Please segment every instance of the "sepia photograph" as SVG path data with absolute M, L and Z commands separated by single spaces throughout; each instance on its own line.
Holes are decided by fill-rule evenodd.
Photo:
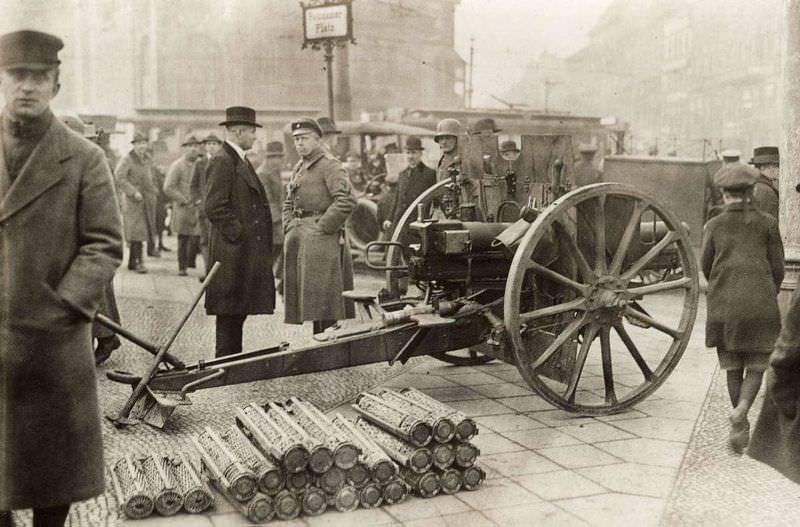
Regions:
M 796 526 L 800 520 L 800 6 L 795 0 L 1 0 L 0 22 L 0 527 L 451 527 L 518 526 L 569 527 Z

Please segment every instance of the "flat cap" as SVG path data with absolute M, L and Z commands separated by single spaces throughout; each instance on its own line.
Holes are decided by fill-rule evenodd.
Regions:
M 316 134 L 321 137 L 323 135 L 323 131 L 317 121 L 309 117 L 301 117 L 291 122 L 291 127 L 292 135 L 300 135 L 311 132 L 317 133 Z
M 189 146 L 196 145 L 200 144 L 200 141 L 193 135 L 189 135 L 182 141 L 181 146 Z
M 212 143 L 210 142 L 222 143 L 222 140 L 218 137 L 212 132 L 204 138 L 202 142 L 205 143 Z
M 64 46 L 63 41 L 56 36 L 41 32 L 29 30 L 21 30 L 0 36 L 0 68 L 50 69 L 59 65 L 58 53 Z
M 723 189 L 730 190 L 743 190 L 753 186 L 758 179 L 759 173 L 754 169 L 742 164 L 733 164 L 722 167 L 714 176 L 716 185 Z

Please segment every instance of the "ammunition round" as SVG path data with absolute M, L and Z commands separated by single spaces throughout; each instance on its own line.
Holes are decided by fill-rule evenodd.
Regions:
M 317 487 L 309 487 L 309 488 L 301 492 L 301 503 L 303 514 L 310 516 L 316 516 L 324 513 L 327 507 L 327 498 L 323 490 Z
M 301 505 L 297 498 L 291 491 L 285 489 L 278 493 L 273 499 L 276 516 L 282 520 L 289 520 L 297 518 L 301 511 Z
M 383 500 L 383 495 L 380 486 L 373 482 L 368 482 L 359 492 L 359 500 L 363 508 L 372 508 L 380 506 L 380 505 Z

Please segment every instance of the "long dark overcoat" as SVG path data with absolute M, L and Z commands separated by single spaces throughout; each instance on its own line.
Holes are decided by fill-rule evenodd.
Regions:
M 272 314 L 275 303 L 275 289 L 272 268 L 272 222 L 268 202 L 263 188 L 249 162 L 242 159 L 228 143 L 224 143 L 222 148 L 210 161 L 206 172 L 207 184 L 205 200 L 206 214 L 211 224 L 209 251 L 211 262 L 221 262 L 221 268 L 208 287 L 205 300 L 206 312 L 211 315 L 254 314 Z
M 800 483 L 800 287 L 794 291 L 781 331 L 770 359 L 770 364 L 767 374 L 766 391 L 763 403 L 747 452 L 750 456 L 771 466 L 793 481 Z
M 436 171 L 421 162 L 414 168 L 406 167 L 399 175 L 397 192 L 395 201 L 392 206 L 392 210 L 391 215 L 387 218 L 396 226 L 404 213 L 414 200 L 421 194 L 436 183 Z
M 94 361 L 91 343 L 91 323 L 102 294 L 122 259 L 121 220 L 109 167 L 102 150 L 65 127 L 59 119 L 54 119 L 0 205 L 0 397 L 0 510 L 53 506 L 83 500 L 104 492 L 104 466 Z M 0 170 L 6 170 L 4 156 L 0 154 Z
M 132 150 L 121 159 L 115 171 L 117 187 L 124 197 L 122 205 L 126 241 L 151 241 L 156 234 L 156 214 L 160 189 L 156 181 L 152 160 L 149 155 L 139 156 Z M 142 199 L 138 201 L 134 198 L 137 192 L 142 195 Z
M 342 291 L 353 289 L 353 269 L 349 246 L 344 230 L 344 224 L 356 204 L 351 185 L 345 171 L 340 162 L 330 155 L 320 150 L 298 163 L 295 168 L 282 209 L 283 224 L 286 234 L 284 245 L 284 281 L 285 323 L 296 324 L 311 320 L 337 320 L 355 317 L 352 302 L 343 300 Z M 296 217 L 302 213 L 306 217 Z
M 761 174 L 753 188 L 753 202 L 761 211 L 771 215 L 777 220 L 779 215 L 779 194 L 773 183 L 765 175 Z
M 203 154 L 196 162 L 193 171 L 192 179 L 190 185 L 190 192 L 192 201 L 197 205 L 198 227 L 200 238 L 199 242 L 201 246 L 206 246 L 209 244 L 210 226 L 205 211 L 205 194 L 207 185 L 206 181 L 206 172 L 210 158 L 207 154 Z
M 191 185 L 195 163 L 182 156 L 174 161 L 168 169 L 163 189 L 165 194 L 173 202 L 172 229 L 174 233 L 181 235 L 199 235 L 197 207 L 191 197 Z
M 783 259 L 783 248 L 776 219 L 751 207 L 746 212 L 742 203 L 726 205 L 723 212 L 708 222 L 705 226 L 701 262 L 702 270 L 708 281 L 706 333 L 706 346 L 731 351 L 770 353 L 780 330 L 780 315 L 777 302 L 777 294 L 784 276 Z

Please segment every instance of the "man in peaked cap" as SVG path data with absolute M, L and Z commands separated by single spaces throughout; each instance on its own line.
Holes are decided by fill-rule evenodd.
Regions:
M 753 201 L 754 205 L 764 212 L 773 216 L 777 219 L 779 212 L 779 192 L 778 188 L 779 168 L 780 164 L 778 147 L 772 146 L 763 146 L 754 148 L 753 156 L 749 163 L 753 165 L 760 173 L 758 180 L 753 189 Z
M 260 181 L 264 187 L 270 206 L 270 211 L 273 219 L 272 230 L 272 246 L 273 272 L 278 282 L 277 287 L 278 292 L 282 295 L 282 277 L 283 273 L 282 252 L 284 237 L 282 225 L 280 220 L 283 201 L 285 200 L 285 185 L 283 181 L 284 155 L 283 143 L 277 141 L 267 142 L 264 160 L 256 171 Z
M 205 275 L 208 271 L 210 267 L 209 254 L 209 235 L 210 225 L 205 213 L 205 204 L 206 170 L 210 159 L 218 152 L 221 147 L 222 143 L 221 139 L 212 132 L 203 139 L 202 144 L 203 150 L 200 155 L 194 166 L 190 190 L 191 198 L 197 209 L 198 225 L 199 236 L 198 241 L 199 248 L 204 261 L 205 269 L 205 273 L 198 278 L 201 282 L 205 279 Z
M 242 326 L 248 315 L 273 313 L 275 302 L 275 287 L 272 269 L 272 220 L 268 199 L 255 171 L 244 153 L 255 144 L 257 124 L 255 110 L 241 106 L 226 108 L 226 119 L 220 125 L 226 127 L 226 139 L 218 153 L 210 160 L 206 173 L 205 211 L 211 224 L 210 237 L 210 261 L 221 263 L 220 269 L 208 288 L 205 300 L 206 313 L 216 316 L 216 357 L 242 352 Z
M 19 31 L 0 36 L 0 87 L 5 103 L 0 120 L 0 290 L 4 301 L 0 303 L 0 473 L 0 512 L 0 522 L 13 523 L 8 510 L 33 508 L 33 525 L 64 525 L 71 503 L 100 495 L 104 489 L 104 465 L 91 329 L 105 286 L 110 282 L 122 258 L 121 221 L 110 170 L 102 149 L 74 133 L 52 115 L 49 105 L 59 91 L 58 52 L 64 47 L 59 37 L 34 31 Z
M 193 175 L 195 163 L 201 154 L 201 144 L 192 134 L 182 141 L 182 156 L 175 160 L 168 169 L 163 189 L 168 198 L 172 201 L 172 231 L 177 234 L 178 239 L 177 256 L 179 276 L 187 276 L 187 267 L 194 267 L 198 248 L 199 229 L 196 205 L 191 196 L 191 182 Z
M 294 145 L 300 157 L 287 188 L 287 197 L 282 206 L 283 229 L 285 234 L 284 249 L 284 279 L 285 323 L 300 324 L 306 321 L 313 321 L 313 333 L 317 334 L 334 325 L 338 320 L 354 317 L 353 304 L 342 297 L 343 291 L 353 289 L 352 261 L 344 226 L 356 203 L 346 172 L 339 161 L 323 148 L 321 139 L 322 131 L 318 123 L 312 118 L 301 118 L 290 123 Z

